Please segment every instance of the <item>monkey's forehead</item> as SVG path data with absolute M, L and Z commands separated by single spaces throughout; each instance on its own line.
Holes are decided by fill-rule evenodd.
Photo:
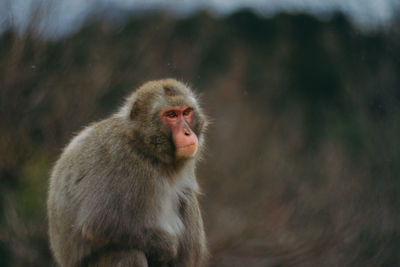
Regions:
M 196 105 L 197 102 L 193 93 L 190 88 L 185 85 L 184 84 L 173 79 L 167 79 L 165 80 L 155 81 L 149 82 L 140 87 L 136 92 L 137 96 L 136 98 L 140 100 L 149 104 L 160 104 L 164 106 L 168 106 Z
M 157 99 L 153 102 L 155 103 L 154 107 L 154 111 L 159 111 L 166 108 L 171 107 L 182 107 L 187 106 L 191 107 L 195 109 L 198 109 L 197 101 L 195 99 L 193 95 L 177 95 L 175 96 L 160 96 L 156 97 Z
M 181 94 L 187 94 L 191 92 L 190 88 L 184 84 L 174 79 L 162 79 L 164 80 L 160 80 L 152 81 L 148 82 L 139 87 L 136 92 L 140 95 L 152 94 L 156 94 L 160 93 L 164 94 L 168 96 L 173 96 Z
M 189 106 L 195 109 L 195 110 L 199 108 L 194 94 L 190 88 L 184 84 L 173 79 L 164 79 L 166 80 L 151 81 L 144 84 L 135 91 L 131 95 L 128 99 L 127 103 L 133 103 L 137 101 L 142 103 L 142 108 L 149 110 L 152 113 L 157 112 L 168 107 L 179 106 Z

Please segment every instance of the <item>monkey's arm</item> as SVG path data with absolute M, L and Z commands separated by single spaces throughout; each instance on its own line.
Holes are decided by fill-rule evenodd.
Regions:
M 133 190 L 133 185 L 123 183 L 126 179 L 119 182 L 115 181 L 99 183 L 93 189 L 99 196 L 86 197 L 80 204 L 76 225 L 81 232 L 83 239 L 92 243 L 94 247 L 104 247 L 111 246 L 119 248 L 122 250 L 138 250 L 144 253 L 151 263 L 155 262 L 158 264 L 163 262 L 167 262 L 176 257 L 178 246 L 178 242 L 177 238 L 164 231 L 158 229 L 148 221 L 148 212 L 151 212 L 151 207 L 146 207 L 145 200 L 140 197 L 145 196 L 151 199 L 150 193 L 146 193 L 146 186 L 140 187 L 136 185 Z M 134 190 L 140 190 L 144 194 L 137 194 Z M 102 198 L 100 202 L 98 198 Z
M 78 266 L 92 267 L 105 266 L 127 266 L 144 267 L 148 267 L 148 262 L 145 255 L 142 251 L 136 250 L 122 250 L 122 251 L 110 248 L 105 248 L 90 255 L 81 261 L 81 262 Z
M 177 256 L 179 243 L 178 238 L 164 231 L 156 229 L 148 229 L 146 235 L 147 240 L 146 244 L 145 253 L 148 260 L 150 266 L 162 266 L 162 264 L 168 263 Z
M 181 199 L 181 214 L 185 228 L 186 233 L 181 241 L 180 251 L 177 259 L 172 266 L 193 266 L 200 267 L 204 266 L 208 256 L 208 252 L 206 246 L 205 236 L 203 223 L 199 206 L 197 198 L 197 193 L 191 190 L 186 192 L 185 193 L 185 197 Z

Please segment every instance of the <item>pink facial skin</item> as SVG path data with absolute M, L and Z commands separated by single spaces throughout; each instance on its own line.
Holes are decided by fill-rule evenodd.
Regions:
M 176 157 L 179 158 L 191 157 L 196 153 L 198 145 L 198 139 L 195 133 L 191 130 L 191 125 L 193 121 L 193 108 L 185 106 L 177 106 L 175 107 L 170 107 L 161 111 L 161 117 L 163 122 L 170 127 L 172 134 L 173 141 L 176 149 Z

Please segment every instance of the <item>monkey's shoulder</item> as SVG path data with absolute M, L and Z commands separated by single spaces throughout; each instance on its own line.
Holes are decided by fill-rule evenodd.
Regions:
M 84 177 L 90 174 L 100 177 L 114 175 L 128 175 L 126 174 L 134 175 L 143 172 L 139 163 L 140 161 L 139 157 L 129 146 L 126 135 L 128 134 L 121 129 L 126 129 L 121 119 L 115 118 L 111 118 L 92 124 L 86 127 L 74 137 L 64 149 L 53 170 L 57 176 L 63 175 Z
M 114 118 L 109 118 L 99 122 L 93 123 L 86 127 L 73 137 L 64 150 L 62 156 L 77 153 L 85 155 L 97 152 L 102 149 L 115 149 L 122 144 L 122 137 L 127 134 L 121 130 L 126 128 L 122 119 Z

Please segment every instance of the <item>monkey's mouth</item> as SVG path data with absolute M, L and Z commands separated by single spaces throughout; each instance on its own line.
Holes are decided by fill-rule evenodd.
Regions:
M 179 157 L 189 157 L 194 155 L 197 150 L 197 143 L 193 143 L 193 144 L 182 146 L 176 148 L 176 156 Z

